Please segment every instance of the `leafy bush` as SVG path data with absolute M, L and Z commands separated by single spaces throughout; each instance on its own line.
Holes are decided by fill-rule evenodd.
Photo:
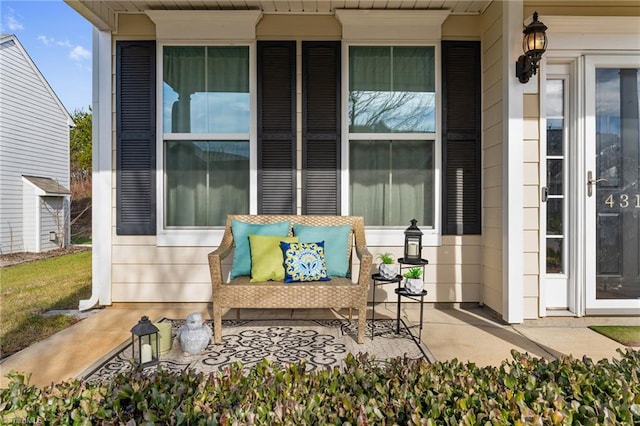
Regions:
M 290 425 L 321 424 L 361 425 L 374 424 L 470 425 L 479 424 L 504 425 L 541 424 L 640 424 L 640 352 L 627 349 L 618 360 L 594 362 L 588 358 L 576 359 L 570 357 L 549 361 L 512 351 L 513 361 L 505 361 L 498 367 L 479 367 L 472 363 L 464 364 L 456 360 L 429 364 L 421 360 L 398 359 L 382 362 L 366 355 L 350 356 L 344 367 L 308 372 L 304 363 L 279 367 L 265 360 L 247 373 L 239 363 L 217 374 L 204 375 L 192 371 L 176 373 L 159 370 L 148 373 L 136 371 L 96 383 L 66 382 L 41 389 L 28 385 L 28 378 L 16 373 L 9 374 L 12 380 L 8 388 L 0 390 L 0 423 L 17 422 L 55 424 L 245 424 L 286 424 Z

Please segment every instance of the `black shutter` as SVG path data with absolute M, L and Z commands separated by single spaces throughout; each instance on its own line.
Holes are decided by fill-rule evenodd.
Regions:
M 117 140 L 116 155 L 117 170 L 116 175 L 116 230 L 118 235 L 156 235 L 156 198 L 155 175 L 156 171 L 155 110 L 155 41 L 118 41 L 116 45 L 116 136 Z
M 258 195 L 258 213 L 263 214 L 296 214 L 296 182 L 295 175 L 296 165 L 295 161 L 296 151 L 295 100 L 295 42 L 258 42 L 258 56 L 257 60 L 258 74 Z
M 442 41 L 443 91 L 443 234 L 481 234 L 481 82 L 480 43 L 473 41 Z
M 303 164 L 302 183 L 303 203 L 302 210 L 303 214 L 340 214 L 340 67 L 340 43 L 335 41 L 328 42 L 304 42 L 302 48 L 303 74 Z

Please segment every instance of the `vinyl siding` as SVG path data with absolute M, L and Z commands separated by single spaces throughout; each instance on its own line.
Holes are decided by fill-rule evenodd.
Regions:
M 539 94 L 525 94 L 523 99 L 524 127 L 524 144 L 536 148 L 535 152 L 531 149 L 525 149 L 523 155 L 523 188 L 524 194 L 523 207 L 527 214 L 539 216 L 540 206 L 540 178 L 539 174 L 540 166 L 538 149 L 540 140 L 539 123 Z M 539 229 L 527 227 L 527 224 L 523 224 L 524 231 L 523 240 L 524 261 L 523 266 L 523 282 L 527 284 L 524 290 L 524 319 L 530 319 L 539 318 L 540 290 L 540 238 Z
M 115 177 L 112 180 L 112 233 L 112 277 L 111 294 L 113 303 L 126 302 L 210 302 L 212 297 L 207 254 L 215 248 L 219 240 L 212 238 L 211 247 L 157 247 L 155 236 L 116 235 Z M 480 235 L 467 235 L 463 236 L 443 235 L 441 247 L 424 247 L 423 256 L 430 261 L 426 268 L 425 286 L 428 291 L 425 302 L 476 302 L 482 299 L 483 262 L 492 261 L 494 257 L 482 255 L 484 238 Z M 296 16 L 265 15 L 256 28 L 257 38 L 265 40 L 340 40 L 339 26 L 333 17 L 323 16 L 303 16 L 304 25 L 300 24 Z M 376 288 L 376 302 L 396 302 L 392 284 Z M 402 247 L 368 246 L 374 257 L 380 252 L 391 252 L 399 258 L 402 254 Z M 298 159 L 297 164 L 301 164 L 302 135 L 300 129 L 302 122 L 302 109 L 297 112 L 297 143 Z M 132 28 L 132 34 L 129 38 L 120 31 L 113 41 L 139 38 Z M 223 274 L 230 272 L 232 255 L 223 261 Z M 113 133 L 112 142 L 114 172 L 115 176 L 115 133 Z M 301 57 L 297 57 L 298 78 L 301 82 Z M 301 84 L 297 88 L 298 105 L 301 105 Z M 353 268 L 354 279 L 357 279 L 357 261 Z M 478 18 L 474 18 L 469 21 L 476 25 Z M 299 201 L 301 188 L 297 187 Z M 302 170 L 298 170 L 298 183 Z M 493 269 L 499 271 L 500 267 L 496 265 Z M 501 289 L 501 280 L 496 283 Z M 370 288 L 369 301 L 373 294 Z M 479 34 L 474 30 L 477 39 Z
M 55 97 L 46 83 L 17 44 L 12 41 L 4 42 L 0 51 L 0 194 L 2 201 L 0 205 L 0 252 L 5 253 L 10 251 L 19 252 L 26 250 L 22 233 L 23 226 L 22 175 L 50 177 L 69 189 L 69 133 L 68 116 Z
M 503 294 L 502 289 L 502 262 L 503 208 L 502 203 L 503 181 L 502 175 L 503 165 L 503 149 L 502 130 L 503 126 L 502 107 L 502 5 L 498 2 L 493 2 L 481 17 L 480 22 L 482 46 L 482 82 L 483 92 L 482 97 L 483 131 L 483 179 L 482 194 L 483 212 L 481 273 L 483 286 L 479 300 L 498 313 L 502 313 Z

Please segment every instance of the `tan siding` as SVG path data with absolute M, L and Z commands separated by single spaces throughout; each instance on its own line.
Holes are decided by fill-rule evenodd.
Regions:
M 343 28 L 334 16 L 326 15 L 313 16 L 297 15 L 277 15 L 267 14 L 261 19 L 256 28 L 256 38 L 264 40 L 270 40 L 274 39 L 281 40 L 301 39 L 310 40 L 314 39 L 333 40 L 340 40 Z
M 539 240 L 538 236 L 539 234 L 537 230 L 525 230 L 523 233 L 523 249 L 525 253 L 537 253 L 539 250 Z
M 525 162 L 523 165 L 523 181 L 524 185 L 529 186 L 535 186 L 534 190 L 537 190 L 537 186 L 539 182 L 539 164 L 536 162 Z M 524 203 L 526 204 L 527 199 Z M 534 204 L 537 205 L 537 203 Z
M 525 298 L 530 297 L 538 297 L 539 292 L 538 291 L 538 284 L 537 277 L 532 275 L 526 275 L 523 280 L 523 294 Z
M 115 226 L 116 220 L 115 127 L 112 132 L 112 158 L 114 170 L 112 177 L 112 299 L 113 303 L 150 301 L 159 302 L 207 302 L 211 300 L 211 287 L 206 254 L 216 247 L 156 247 L 156 236 L 116 236 Z M 433 302 L 476 302 L 482 300 L 482 281 L 488 276 L 501 289 L 500 267 L 501 251 L 501 202 L 496 194 L 495 208 L 484 209 L 485 221 L 491 226 L 488 239 L 489 257 L 484 252 L 485 237 L 480 235 L 466 236 L 443 236 L 441 247 L 425 247 L 423 253 L 430 263 L 426 267 L 426 288 L 429 292 L 426 300 Z M 341 29 L 337 21 L 330 16 L 265 15 L 257 26 L 257 39 L 340 39 Z M 484 172 L 494 174 L 491 185 L 496 192 L 500 192 L 502 183 L 501 170 L 501 91 L 493 88 L 490 98 L 496 112 L 492 125 L 487 133 L 492 139 L 491 145 L 496 146 L 497 164 Z M 461 38 L 480 37 L 479 25 L 481 18 L 476 16 L 457 16 L 443 26 L 452 39 Z M 131 16 L 120 23 L 121 32 L 114 39 L 136 37 L 151 30 L 145 16 Z M 393 284 L 376 288 L 376 301 L 396 301 Z M 402 256 L 402 247 L 370 247 L 370 251 L 375 254 L 390 250 L 397 258 Z M 496 63 L 501 63 L 498 46 L 488 52 Z M 223 264 L 223 273 L 229 273 L 232 258 L 228 257 Z M 497 259 L 495 269 L 485 274 L 485 264 L 491 264 Z M 135 22 L 140 22 L 143 28 L 135 28 Z M 301 89 L 298 85 L 297 92 L 300 97 Z M 299 124 L 301 117 L 299 111 L 297 117 Z M 115 92 L 111 101 L 115 104 Z M 112 116 L 115 125 L 115 112 Z M 497 79 L 494 84 L 500 85 Z
M 470 40 L 479 39 L 480 34 L 479 23 L 479 16 L 472 16 L 450 15 L 445 21 L 442 26 L 442 40 Z
M 480 301 L 499 313 L 502 312 L 502 198 L 503 137 L 502 114 L 503 114 L 502 63 L 502 2 L 493 2 L 480 18 L 480 27 L 482 46 L 482 65 L 483 73 L 482 80 L 483 92 L 482 96 L 483 130 L 483 162 L 484 176 L 490 178 L 483 181 L 483 223 L 481 280 L 482 284 Z
M 531 16 L 534 11 L 538 11 L 543 22 L 543 15 L 600 16 L 640 16 L 640 8 L 637 1 L 619 0 L 602 0 L 598 1 L 588 0 L 564 2 L 570 4 L 570 7 L 557 5 L 562 2 L 553 0 L 537 1 L 526 1 L 524 4 L 524 16 Z
M 533 186 L 534 185 L 528 185 L 523 188 L 524 195 L 523 198 L 523 206 L 526 208 L 537 208 L 539 205 L 539 193 L 537 185 Z
M 536 319 L 539 317 L 538 312 L 538 297 L 525 297 L 523 301 L 523 315 L 524 319 Z
M 525 140 L 523 147 L 523 157 L 524 161 L 535 162 L 539 162 L 539 140 Z
M 117 32 L 119 37 L 155 37 L 155 25 L 147 15 L 143 14 L 121 14 L 118 18 L 118 30 Z

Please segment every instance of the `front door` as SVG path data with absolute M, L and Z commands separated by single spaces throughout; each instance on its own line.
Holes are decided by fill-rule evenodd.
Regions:
M 585 64 L 586 174 L 584 181 L 586 187 L 586 314 L 602 313 L 640 314 L 640 124 L 639 107 L 640 85 L 640 60 L 636 57 L 591 56 L 586 58 Z

